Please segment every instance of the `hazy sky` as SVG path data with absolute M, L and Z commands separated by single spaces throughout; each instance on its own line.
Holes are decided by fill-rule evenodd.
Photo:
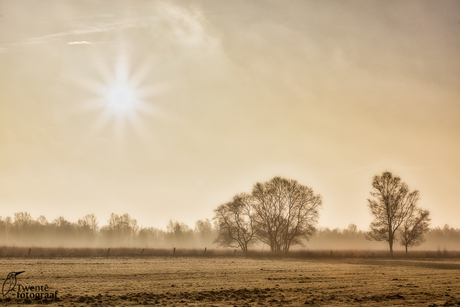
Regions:
M 142 226 L 165 228 L 170 218 L 193 226 L 197 219 L 213 218 L 213 209 L 239 192 L 250 192 L 254 183 L 268 180 L 277 175 L 298 180 L 323 196 L 319 226 L 334 228 L 354 223 L 361 229 L 367 229 L 372 219 L 367 204 L 373 176 L 389 169 L 421 194 L 420 206 L 431 211 L 433 226 L 449 225 L 460 229 L 460 203 L 458 190 L 460 169 L 460 2 L 455 0 L 435 1 L 215 1 L 154 1 L 72 0 L 14 1 L 0 0 L 0 216 L 13 216 L 14 212 L 27 211 L 35 218 L 44 214 L 49 221 L 61 215 L 72 222 L 92 212 L 103 226 L 111 213 L 129 213 Z

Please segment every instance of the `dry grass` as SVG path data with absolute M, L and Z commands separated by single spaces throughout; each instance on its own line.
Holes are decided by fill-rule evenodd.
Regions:
M 287 253 L 273 253 L 269 251 L 250 251 L 244 254 L 241 250 L 225 249 L 209 249 L 205 251 L 204 249 L 183 249 L 179 248 L 174 251 L 173 249 L 133 248 L 62 248 L 22 247 L 0 246 L 0 258 L 30 257 L 39 258 L 68 257 L 145 257 L 168 256 L 197 257 L 236 257 L 259 258 L 289 258 L 312 259 L 362 258 L 379 259 L 385 258 L 394 259 L 413 259 L 430 258 L 449 259 L 460 258 L 460 251 L 449 251 L 445 250 L 429 251 L 411 251 L 406 255 L 404 251 L 395 251 L 391 256 L 389 251 L 377 250 L 294 250 Z
M 298 306 L 302 305 L 327 306 L 415 306 L 456 305 L 460 303 L 459 259 L 413 259 L 356 257 L 338 258 L 319 257 L 310 259 L 295 257 L 286 258 L 266 257 L 242 257 L 224 253 L 224 257 L 209 256 L 177 255 L 175 256 L 157 256 L 65 257 L 42 258 L 32 257 L 0 258 L 0 270 L 4 276 L 11 271 L 26 271 L 18 277 L 18 283 L 25 285 L 48 285 L 51 291 L 59 290 L 59 301 L 47 301 L 51 306 L 130 306 L 147 305 L 170 306 Z M 0 299 L 0 304 L 35 303 L 31 301 L 19 300 L 10 295 Z

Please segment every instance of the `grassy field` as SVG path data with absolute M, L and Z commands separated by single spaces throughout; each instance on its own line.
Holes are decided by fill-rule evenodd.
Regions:
M 433 251 L 411 251 L 407 254 L 403 251 L 397 249 L 391 257 L 387 250 L 292 250 L 288 253 L 272 253 L 268 250 L 262 251 L 251 251 L 244 253 L 240 250 L 226 249 L 210 249 L 206 251 L 203 249 L 144 248 L 67 248 L 57 247 L 53 248 L 47 247 L 24 247 L 0 246 L 0 258 L 24 257 L 43 258 L 70 257 L 134 257 L 141 256 L 145 257 L 158 256 L 194 256 L 199 257 L 208 256 L 228 257 L 241 256 L 253 258 L 290 258 L 311 259 L 350 258 L 395 259 L 417 259 L 424 258 L 451 259 L 456 258 L 460 259 L 460 251 L 441 250 Z
M 32 257 L 0 258 L 0 270 L 3 280 L 10 271 L 26 271 L 16 277 L 22 293 L 25 286 L 48 286 L 48 293 L 58 291 L 58 300 L 36 300 L 17 298 L 17 293 L 11 293 L 0 299 L 0 303 L 4 305 L 48 303 L 52 306 L 130 306 L 141 305 L 178 306 L 298 306 L 302 305 L 329 306 L 448 306 L 460 305 L 460 259 L 413 259 L 367 258 L 361 257 L 300 259 L 294 258 L 207 256 L 176 256 L 88 257 L 54 257 L 46 258 Z

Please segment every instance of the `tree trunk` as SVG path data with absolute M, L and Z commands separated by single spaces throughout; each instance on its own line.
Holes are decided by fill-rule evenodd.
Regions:
M 389 237 L 389 243 L 390 251 L 390 255 L 393 255 L 393 236 L 390 232 Z
M 405 247 L 406 257 L 408 253 L 408 246 L 406 243 Z

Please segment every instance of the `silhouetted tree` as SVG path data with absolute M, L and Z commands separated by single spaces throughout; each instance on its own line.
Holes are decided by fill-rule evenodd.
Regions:
M 200 242 L 201 243 L 207 243 L 212 244 L 213 241 L 215 236 L 215 233 L 210 220 L 208 219 L 204 219 L 206 220 L 200 220 L 196 221 L 194 231 L 195 235 Z
M 256 233 L 259 240 L 269 245 L 273 252 L 280 251 L 289 251 L 290 247 L 296 244 L 303 245 L 302 239 L 308 240 L 314 232 L 319 216 L 318 210 L 322 205 L 322 198 L 320 194 L 315 195 L 313 191 L 310 187 L 299 184 L 296 180 L 291 180 L 280 177 L 275 177 L 269 181 L 262 183 L 256 183 L 253 188 L 252 195 L 254 199 L 255 219 Z
M 94 214 L 88 214 L 83 217 L 83 218 L 78 220 L 76 224 L 80 227 L 86 227 L 92 231 L 93 232 L 97 232 L 99 227 L 97 219 Z
M 43 226 L 47 226 L 48 224 L 48 222 L 45 216 L 41 215 L 40 215 L 38 219 L 37 217 L 37 223 Z
M 357 234 L 358 230 L 356 225 L 354 224 L 349 224 L 347 228 L 344 232 L 349 233 L 354 235 Z
M 12 230 L 13 240 L 17 242 L 27 242 L 27 245 L 35 239 L 37 234 L 32 231 L 35 222 L 29 213 L 25 212 L 14 213 L 14 221 Z
M 109 244 L 113 244 L 115 242 L 120 246 L 126 245 L 130 244 L 137 233 L 139 229 L 137 222 L 137 220 L 133 219 L 126 213 L 122 215 L 118 215 L 112 212 L 108 221 L 108 225 L 101 228 L 101 232 L 104 238 L 107 240 Z
M 188 246 L 192 245 L 193 247 L 192 237 L 193 239 L 193 230 L 187 225 L 183 223 L 178 222 L 174 222 L 170 220 L 167 226 L 167 240 L 173 245 L 184 245 Z
M 64 217 L 60 216 L 59 217 L 53 220 L 52 224 L 53 224 L 57 227 L 63 228 L 67 228 L 72 226 L 72 223 L 66 220 Z
M 138 243 L 142 245 L 141 246 L 149 247 L 155 246 L 153 245 L 159 246 L 163 244 L 165 234 L 163 230 L 158 229 L 156 228 L 151 227 L 147 228 L 141 228 L 139 231 L 137 238 Z
M 209 235 L 213 233 L 212 225 L 210 220 L 208 219 L 204 220 L 200 220 L 196 221 L 195 226 L 195 230 L 194 228 L 195 233 L 199 234 L 200 235 Z
M 97 219 L 94 214 L 87 214 L 82 218 L 77 221 L 76 226 L 77 224 L 78 239 L 81 244 L 86 246 L 90 246 L 97 243 L 97 239 L 99 234 L 99 228 Z
M 408 215 L 404 221 L 399 231 L 401 238 L 400 242 L 402 246 L 405 246 L 406 255 L 408 252 L 408 247 L 413 246 L 417 246 L 421 244 L 424 240 L 423 235 L 429 231 L 429 223 L 430 219 L 428 210 L 424 210 L 417 208 L 413 208 Z
M 11 217 L 8 216 L 4 218 L 0 217 L 0 238 L 3 242 L 2 243 L 8 242 L 9 244 L 10 238 L 10 234 L 12 226 L 12 224 Z
M 255 230 L 254 226 L 253 199 L 250 195 L 243 193 L 241 194 L 235 195 L 231 201 L 221 205 L 216 209 L 214 210 L 215 214 L 214 220 L 216 220 L 217 230 L 217 239 L 213 242 L 221 246 L 236 248 L 240 248 L 246 252 L 249 246 L 255 242 Z
M 75 242 L 78 236 L 76 223 L 75 225 L 74 223 L 67 221 L 64 217 L 60 216 L 59 217 L 53 220 L 50 226 L 53 228 L 54 232 L 54 236 L 55 240 L 61 244 L 67 244 L 70 242 Z
M 393 254 L 393 245 L 396 238 L 396 232 L 413 210 L 414 210 L 419 199 L 419 193 L 417 190 L 410 192 L 408 185 L 401 181 L 400 177 L 394 176 L 391 172 L 385 171 L 379 176 L 374 176 L 372 183 L 373 191 L 369 193 L 375 198 L 373 199 L 368 199 L 368 205 L 374 218 L 370 225 L 370 231 L 368 235 L 369 240 L 386 241 L 389 243 L 390 253 Z
M 25 212 L 17 212 L 19 213 L 14 213 L 14 223 L 18 228 L 25 227 L 26 227 L 32 224 L 33 223 L 33 219 L 29 213 Z

